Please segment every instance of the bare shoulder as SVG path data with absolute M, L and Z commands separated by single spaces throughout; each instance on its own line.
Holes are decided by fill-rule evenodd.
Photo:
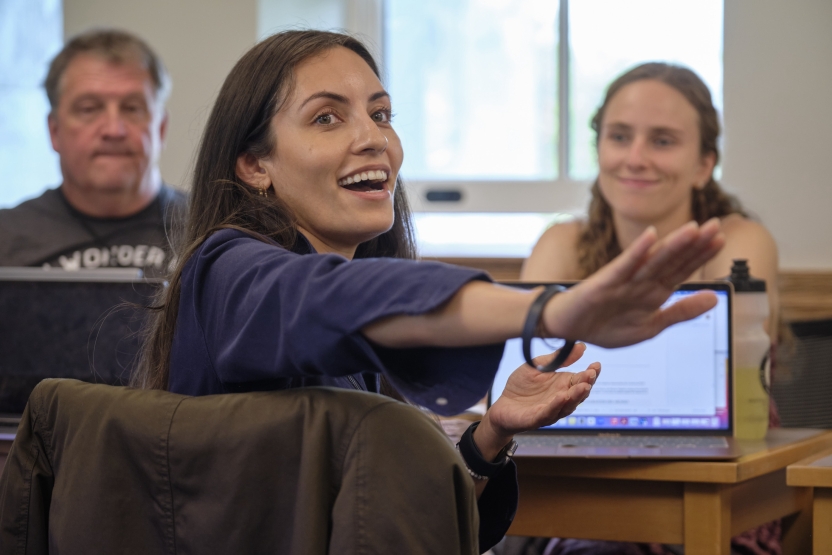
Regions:
M 577 257 L 577 243 L 584 223 L 580 220 L 573 220 L 553 225 L 545 231 L 536 244 L 529 258 L 525 261 L 521 274 L 521 279 L 528 281 L 549 281 L 578 279 L 580 274 Z
M 769 333 L 771 338 L 776 338 L 778 333 L 779 309 L 779 295 L 777 286 L 779 269 L 778 255 L 776 243 L 770 232 L 760 223 L 735 214 L 722 219 L 722 228 L 726 240 L 725 245 L 715 258 L 707 263 L 704 268 L 704 279 L 716 279 L 730 274 L 733 259 L 746 259 L 751 275 L 766 280 L 770 310 Z
M 731 250 L 747 248 L 772 250 L 776 254 L 776 244 L 773 237 L 769 231 L 760 223 L 741 216 L 737 214 L 732 214 L 722 219 L 722 227 L 726 240 L 726 249 Z
M 716 277 L 725 275 L 729 272 L 733 259 L 738 258 L 748 259 L 752 273 L 759 274 L 769 274 L 776 273 L 778 256 L 776 243 L 770 232 L 760 223 L 743 217 L 734 213 L 722 219 L 722 229 L 725 236 L 725 246 L 715 258 L 706 265 L 706 277 Z

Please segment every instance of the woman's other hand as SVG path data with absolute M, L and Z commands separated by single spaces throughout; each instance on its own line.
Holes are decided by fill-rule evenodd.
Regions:
M 650 227 L 620 255 L 607 265 L 584 281 L 564 293 L 555 296 L 546 306 L 543 316 L 544 329 L 553 337 L 584 340 L 604 347 L 614 347 L 632 344 L 653 337 L 670 325 L 698 316 L 715 306 L 716 298 L 713 293 L 705 292 L 692 295 L 666 308 L 661 308 L 672 292 L 696 270 L 719 251 L 724 243 L 719 221 L 713 218 L 699 227 L 694 221 L 684 225 L 659 242 L 655 230 Z
M 516 369 L 509 378 L 502 394 L 490 408 L 474 433 L 474 440 L 486 460 L 492 460 L 507 443 L 518 433 L 549 425 L 570 414 L 586 399 L 602 368 L 598 362 L 592 362 L 584 372 L 541 372 L 525 364 Z M 583 343 L 578 343 L 564 363 L 565 368 L 581 358 L 586 348 Z M 556 353 L 536 357 L 533 361 L 538 366 L 551 363 Z

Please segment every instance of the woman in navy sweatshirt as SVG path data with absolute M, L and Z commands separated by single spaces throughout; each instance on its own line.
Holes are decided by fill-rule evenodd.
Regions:
M 140 386 L 196 395 L 326 385 L 374 392 L 397 391 L 407 400 L 441 414 L 457 414 L 483 397 L 494 377 L 505 339 L 519 336 L 528 312 L 538 293 L 493 285 L 485 273 L 442 264 L 416 261 L 409 212 L 399 173 L 404 153 L 391 123 L 391 100 L 379 81 L 376 63 L 362 44 L 347 35 L 317 31 L 287 31 L 265 40 L 246 53 L 227 77 L 207 122 L 196 161 L 185 240 L 162 307 L 155 314 L 147 348 L 134 382 Z M 540 335 L 586 341 L 609 347 L 630 344 L 651 337 L 672 323 L 698 315 L 713 306 L 715 299 L 707 294 L 693 296 L 666 309 L 660 307 L 677 284 L 718 251 L 723 242 L 717 221 L 687 226 L 658 243 L 654 229 L 646 231 L 627 251 L 585 282 L 546 302 L 536 329 Z M 487 463 L 502 458 L 515 433 L 549 424 L 571 412 L 588 395 L 601 367 L 595 362 L 582 372 L 540 373 L 529 366 L 520 367 L 472 435 L 478 456 Z M 481 535 L 481 550 L 496 542 L 508 526 L 516 500 L 514 465 L 508 462 L 498 476 L 477 481 L 477 491 L 494 503 L 510 506 L 504 523 Z M 577 361 L 584 349 L 579 343 L 565 364 Z M 552 355 L 534 361 L 545 365 Z

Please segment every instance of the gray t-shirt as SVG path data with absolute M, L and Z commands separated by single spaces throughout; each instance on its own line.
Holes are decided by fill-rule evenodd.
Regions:
M 47 190 L 41 196 L 23 203 L 11 209 L 0 210 L 0 266 L 37 266 L 62 268 L 66 270 L 133 267 L 143 269 L 146 276 L 159 277 L 167 274 L 173 261 L 171 242 L 185 220 L 186 195 L 164 185 L 153 202 L 140 212 L 126 218 L 108 219 L 90 217 L 75 210 L 65 198 L 60 188 Z

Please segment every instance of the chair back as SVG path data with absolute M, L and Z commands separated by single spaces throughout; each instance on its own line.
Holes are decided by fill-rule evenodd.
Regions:
M 778 348 L 778 355 L 772 379 L 772 395 L 777 405 L 782 427 L 832 428 L 832 405 L 829 401 L 832 397 L 832 319 L 797 322 L 792 322 L 789 326 L 793 338 Z
M 375 394 L 327 388 L 190 397 L 165 392 L 89 384 L 73 380 L 47 380 L 38 385 L 31 396 L 0 482 L 0 553 L 16 553 L 350 553 L 365 545 L 389 546 L 415 545 L 414 553 L 476 553 L 477 517 L 473 487 L 451 446 L 438 427 L 417 409 Z M 448 521 L 444 528 L 422 519 Z M 436 533 L 439 539 L 421 538 Z

